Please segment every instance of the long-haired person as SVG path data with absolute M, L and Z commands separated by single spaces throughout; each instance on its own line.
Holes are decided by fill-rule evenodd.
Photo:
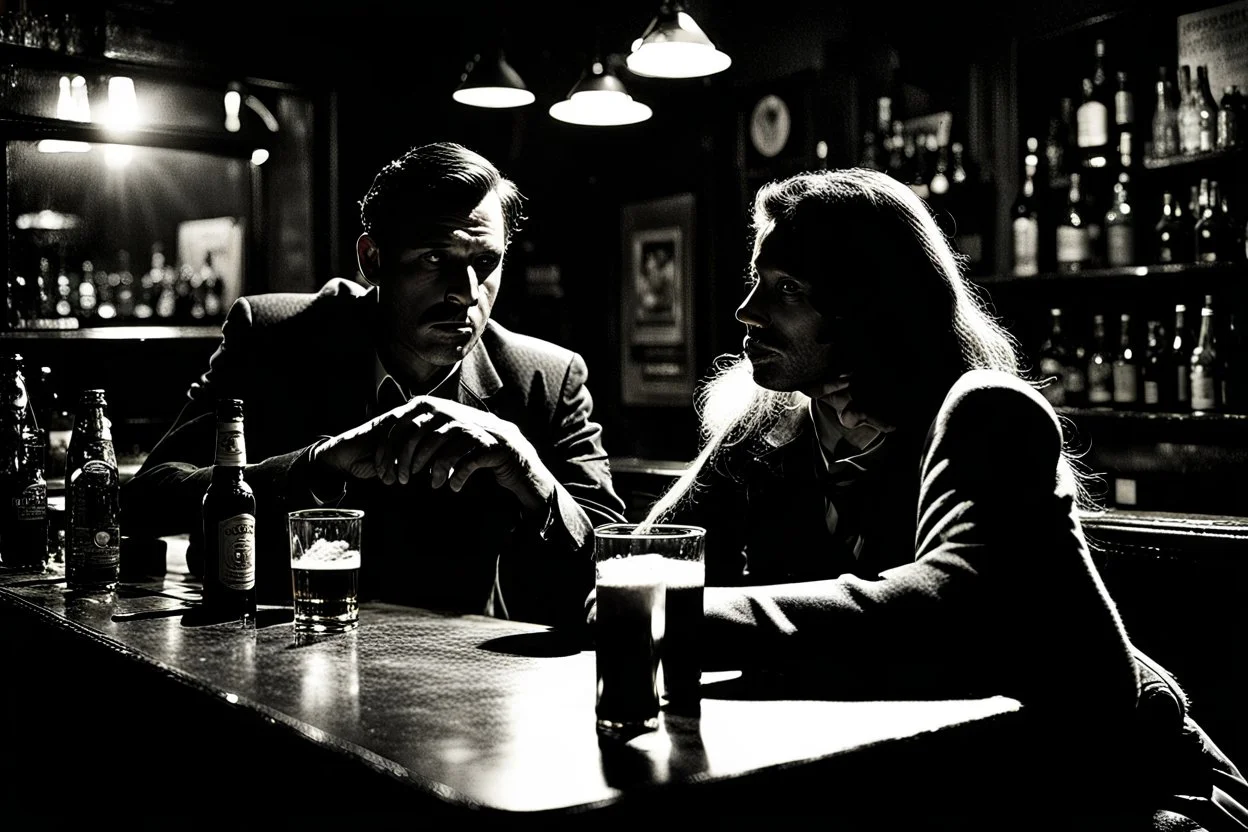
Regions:
M 722 366 L 699 397 L 704 446 L 690 471 L 656 505 L 650 516 L 707 525 L 707 666 L 777 671 L 840 696 L 884 698 L 1016 697 L 1032 713 L 1064 727 L 1096 726 L 1065 762 L 1082 764 L 1099 752 L 1108 766 L 1135 764 L 1139 745 L 1152 751 L 1147 771 L 1116 770 L 1140 793 L 1211 797 L 1210 770 L 1239 775 L 1185 714 L 1186 699 L 1167 673 L 1133 647 L 1093 562 L 1078 516 L 1085 497 L 1056 413 L 1023 373 L 1013 338 L 990 316 L 928 208 L 909 188 L 881 172 L 853 168 L 798 175 L 763 187 L 755 197 L 750 282 L 736 317 L 746 326 L 743 356 Z

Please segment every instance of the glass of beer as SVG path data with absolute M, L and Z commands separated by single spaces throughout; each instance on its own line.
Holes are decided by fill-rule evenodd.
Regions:
M 606 524 L 595 529 L 595 552 L 597 572 L 595 631 L 598 671 L 598 712 L 600 728 L 610 728 L 612 722 L 637 723 L 636 714 L 647 713 L 639 727 L 656 727 L 661 696 L 669 707 L 695 708 L 700 698 L 700 643 L 703 615 L 705 529 L 695 526 L 668 524 Z M 649 640 L 642 640 L 643 618 L 648 612 L 651 620 Z
M 328 634 L 345 632 L 357 628 L 359 620 L 358 583 L 361 561 L 361 540 L 364 511 L 351 509 L 309 509 L 290 512 L 288 516 L 294 611 L 294 631 L 298 634 Z

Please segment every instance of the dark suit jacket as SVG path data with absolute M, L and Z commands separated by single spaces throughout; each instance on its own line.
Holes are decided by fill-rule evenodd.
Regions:
M 439 394 L 517 424 L 559 482 L 553 521 L 543 537 L 539 522 L 521 518 L 518 501 L 487 474 L 475 474 L 460 493 L 431 488 L 421 477 L 389 488 L 374 480 L 351 480 L 339 505 L 366 509 L 360 591 L 363 596 L 466 613 L 482 613 L 552 624 L 579 621 L 584 598 L 593 586 L 592 528 L 599 523 L 620 521 L 623 504 L 614 490 L 598 424 L 593 421 L 584 360 L 573 352 L 489 322 L 478 346 L 462 361 L 456 385 L 447 384 Z M 257 590 L 260 600 L 285 601 L 291 593 L 285 514 L 290 510 L 315 506 L 308 457 L 313 444 L 366 422 L 374 397 L 376 291 L 336 278 L 314 294 L 279 293 L 239 298 L 223 325 L 223 339 L 172 428 L 155 447 L 134 479 L 123 488 L 123 520 L 127 534 L 192 533 L 192 565 L 198 564 L 202 498 L 213 464 L 216 397 L 238 397 L 245 402 L 246 478 L 258 497 Z M 341 493 L 341 481 L 330 484 L 329 493 Z
M 846 573 L 871 578 L 881 571 L 913 560 L 915 511 L 918 493 L 918 459 L 923 438 L 900 431 L 891 433 L 863 470 L 832 481 L 821 461 L 818 440 L 807 410 L 803 408 L 788 414 L 767 436 L 729 449 L 711 471 L 703 473 L 697 495 L 674 514 L 672 521 L 706 526 L 707 584 L 725 586 L 781 583 L 833 578 Z M 829 533 L 825 521 L 825 496 L 837 507 L 839 517 L 835 533 Z

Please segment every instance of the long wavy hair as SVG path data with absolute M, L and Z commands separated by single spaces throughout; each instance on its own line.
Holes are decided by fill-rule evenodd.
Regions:
M 752 223 L 755 255 L 763 238 L 780 223 L 801 239 L 849 241 L 822 243 L 838 269 L 850 269 L 858 279 L 845 281 L 856 296 L 852 307 L 867 315 L 866 330 L 882 334 L 870 347 L 878 366 L 913 367 L 914 383 L 905 391 L 913 421 L 923 429 L 934 418 L 947 391 L 961 374 L 974 369 L 995 369 L 1037 384 L 1024 370 L 1016 340 L 989 310 L 986 297 L 964 276 L 964 258 L 956 254 L 927 204 L 905 185 L 882 172 L 853 168 L 800 174 L 764 185 L 754 197 Z M 646 522 L 665 520 L 697 492 L 704 471 L 717 464 L 732 447 L 765 439 L 787 413 L 806 406 L 809 398 L 800 392 L 768 391 L 754 382 L 749 358 L 739 354 L 720 356 L 694 397 L 700 432 L 700 452 L 688 469 L 652 506 Z M 1068 443 L 1063 453 L 1061 474 L 1074 489 L 1081 508 L 1094 507 L 1082 472 Z M 827 317 L 817 288 L 811 302 Z M 758 280 L 751 267 L 750 280 Z

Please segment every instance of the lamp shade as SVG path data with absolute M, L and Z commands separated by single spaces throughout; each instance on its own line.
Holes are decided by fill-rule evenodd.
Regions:
M 459 87 L 451 94 L 455 100 L 470 106 L 489 108 L 510 108 L 528 105 L 535 101 L 535 95 L 528 89 L 519 75 L 506 60 L 502 51 L 498 50 L 484 60 L 477 54 L 466 66 Z
M 640 76 L 664 78 L 688 78 L 706 76 L 723 71 L 731 65 L 731 58 L 717 48 L 677 0 L 664 0 L 658 14 L 651 22 L 641 37 L 634 42 L 626 61 L 629 70 Z
M 590 69 L 572 89 L 567 99 L 552 105 L 549 112 L 553 118 L 569 123 L 587 126 L 615 126 L 632 124 L 647 120 L 653 114 L 650 107 L 633 99 L 627 92 L 622 82 L 600 62 L 595 62 Z

